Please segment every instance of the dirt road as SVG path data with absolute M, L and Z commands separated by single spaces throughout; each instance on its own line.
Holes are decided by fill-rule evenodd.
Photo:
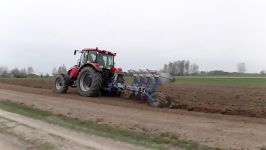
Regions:
M 0 149 L 3 150 L 17 150 L 21 149 L 22 150 L 27 149 L 26 143 L 23 142 L 18 140 L 14 137 L 5 135 L 0 135 Z M 28 147 L 30 147 L 30 144 L 28 144 Z
M 135 107 L 135 105 L 131 108 L 125 105 L 128 102 L 121 102 L 121 106 L 118 100 L 111 101 L 112 98 L 86 98 L 87 102 L 72 95 L 62 95 L 44 94 L 48 91 L 40 89 L 27 88 L 22 92 L 18 91 L 14 91 L 9 86 L 8 90 L 4 89 L 4 86 L 0 86 L 0 99 L 9 99 L 13 101 L 19 102 L 42 109 L 51 111 L 55 113 L 83 119 L 93 120 L 116 127 L 140 131 L 152 134 L 157 134 L 174 138 L 179 138 L 184 140 L 191 141 L 204 145 L 214 147 L 218 147 L 226 149 L 259 149 L 262 147 L 266 146 L 266 120 L 254 118 L 235 116 L 231 116 L 216 114 L 210 114 L 195 112 L 189 112 L 180 110 L 162 109 L 154 109 L 144 105 L 141 107 Z M 13 89 L 18 89 L 22 87 L 14 86 Z M 34 89 L 37 94 L 33 94 Z M 104 102 L 101 100 L 107 100 Z
M 72 149 L 87 150 L 93 149 L 100 150 L 115 150 L 120 149 L 127 150 L 131 150 L 144 149 L 135 146 L 115 141 L 111 139 L 104 138 L 96 136 L 93 136 L 68 129 L 55 125 L 50 124 L 42 121 L 33 119 L 20 115 L 0 110 L 0 126 L 7 136 L 0 137 L 0 149 L 13 149 L 11 150 L 19 149 L 17 150 L 26 149 L 44 149 L 44 147 L 50 147 L 51 149 L 74 150 Z

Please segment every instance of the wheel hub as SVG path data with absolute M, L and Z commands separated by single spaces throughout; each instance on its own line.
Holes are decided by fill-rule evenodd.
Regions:
M 62 79 L 56 79 L 56 89 L 59 90 L 62 88 L 63 84 L 61 80 Z
M 80 88 L 84 91 L 89 91 L 92 83 L 92 78 L 91 78 L 89 73 L 86 73 L 82 75 L 80 81 Z

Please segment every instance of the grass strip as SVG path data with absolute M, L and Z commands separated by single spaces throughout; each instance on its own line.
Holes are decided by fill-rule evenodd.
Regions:
M 266 85 L 266 78 L 225 78 L 227 77 L 221 78 L 216 77 L 218 78 L 198 77 L 176 77 L 176 83 L 179 84 L 199 85 L 205 85 L 222 86 L 226 86 L 245 87 L 265 87 Z

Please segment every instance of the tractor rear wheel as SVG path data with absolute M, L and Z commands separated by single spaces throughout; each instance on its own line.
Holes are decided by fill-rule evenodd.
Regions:
M 57 93 L 66 93 L 68 90 L 68 79 L 62 74 L 60 74 L 56 76 L 54 83 L 54 91 Z
M 77 81 L 77 87 L 78 93 L 82 96 L 91 97 L 100 95 L 101 89 L 103 84 L 103 80 L 101 74 L 96 71 L 91 67 L 84 67 L 80 72 Z

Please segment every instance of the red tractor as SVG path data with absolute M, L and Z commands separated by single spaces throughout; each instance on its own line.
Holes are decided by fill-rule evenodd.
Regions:
M 81 58 L 79 59 L 78 64 L 74 66 L 66 73 L 57 75 L 55 81 L 54 88 L 56 93 L 66 93 L 69 86 L 72 87 L 77 88 L 79 94 L 83 96 L 91 97 L 100 95 L 102 93 L 106 93 L 111 94 L 120 95 L 124 89 L 124 84 L 123 73 L 121 68 L 116 68 L 114 65 L 114 58 L 117 54 L 105 50 L 101 50 L 97 48 L 91 49 L 89 48 L 81 50 L 75 50 L 74 55 L 81 52 Z
M 133 83 L 130 85 L 125 85 L 124 82 L 122 69 L 114 67 L 114 58 L 117 54 L 108 51 L 96 49 L 91 49 L 75 50 L 74 55 L 81 52 L 81 57 L 78 62 L 78 64 L 72 67 L 67 73 L 63 74 L 58 74 L 55 79 L 54 86 L 55 92 L 60 93 L 66 93 L 69 87 L 77 88 L 78 92 L 80 95 L 89 97 L 102 95 L 101 93 L 108 95 L 116 95 L 118 96 L 122 94 L 131 96 L 141 99 L 147 100 L 152 106 L 156 107 L 167 106 L 171 103 L 167 100 L 163 100 L 162 94 L 158 94 L 157 91 L 158 87 L 163 83 L 174 81 L 174 78 L 167 74 L 154 71 L 146 69 L 137 71 L 133 70 L 130 70 L 127 72 L 133 76 Z

